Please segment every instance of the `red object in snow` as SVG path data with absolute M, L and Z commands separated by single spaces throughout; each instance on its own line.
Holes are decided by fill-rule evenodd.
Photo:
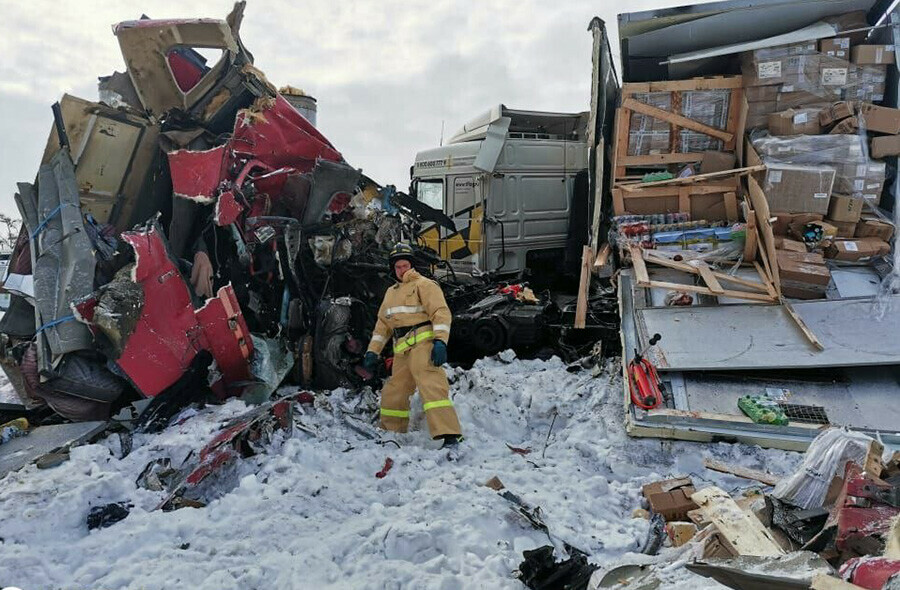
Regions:
M 867 555 L 881 552 L 884 542 L 890 530 L 892 519 L 900 515 L 900 509 L 878 499 L 879 494 L 891 493 L 891 486 L 883 481 L 865 475 L 861 467 L 852 461 L 848 461 L 845 469 L 843 486 L 823 530 L 836 529 L 834 546 L 839 552 L 860 555 Z
M 886 587 L 887 583 L 896 576 L 900 580 L 900 560 L 883 557 L 868 556 L 849 560 L 839 569 L 842 578 L 858 586 L 871 590 L 880 590 Z
M 660 405 L 662 400 L 662 393 L 659 387 L 659 379 L 654 366 L 644 358 L 636 358 L 628 363 L 629 386 L 632 404 L 644 410 L 654 409 Z
M 315 400 L 314 395 L 307 391 L 297 393 L 296 398 L 297 402 L 303 404 L 313 404 Z
M 384 478 L 391 469 L 394 462 L 389 456 L 385 461 L 384 465 L 381 471 L 377 472 L 375 476 L 376 478 L 380 479 Z

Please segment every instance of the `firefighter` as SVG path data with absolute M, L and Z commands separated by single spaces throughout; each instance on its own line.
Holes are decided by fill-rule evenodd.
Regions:
M 379 355 L 392 335 L 394 357 L 391 376 L 383 387 L 381 398 L 381 426 L 389 431 L 407 432 L 410 410 L 410 398 L 418 387 L 432 439 L 444 439 L 443 447 L 453 446 L 462 441 L 460 424 L 449 395 L 449 384 L 442 366 L 447 361 L 447 344 L 452 316 L 439 286 L 433 281 L 422 276 L 412 267 L 413 251 L 409 245 L 399 242 L 390 253 L 390 267 L 398 282 L 387 290 L 378 313 L 377 322 L 364 361 L 365 367 L 371 371 L 376 368 Z

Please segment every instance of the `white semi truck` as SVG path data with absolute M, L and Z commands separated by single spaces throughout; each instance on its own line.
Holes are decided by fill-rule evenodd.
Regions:
M 421 201 L 447 214 L 457 227 L 455 232 L 435 225 L 424 229 L 418 239 L 435 250 L 459 272 L 513 275 L 529 270 L 535 278 L 557 273 L 566 259 L 570 270 L 580 262 L 581 248 L 587 241 L 588 172 L 589 158 L 586 133 L 588 112 L 569 114 L 516 110 L 498 105 L 465 125 L 442 146 L 418 152 L 411 173 L 411 193 Z

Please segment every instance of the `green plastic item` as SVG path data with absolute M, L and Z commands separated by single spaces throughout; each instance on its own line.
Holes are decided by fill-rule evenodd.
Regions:
M 783 409 L 773 400 L 765 396 L 748 395 L 738 399 L 738 407 L 749 417 L 756 423 L 761 424 L 784 425 L 788 425 L 788 420 L 784 413 Z
M 642 183 L 654 182 L 658 181 L 669 180 L 675 178 L 674 174 L 667 172 L 654 172 L 645 174 L 642 178 Z

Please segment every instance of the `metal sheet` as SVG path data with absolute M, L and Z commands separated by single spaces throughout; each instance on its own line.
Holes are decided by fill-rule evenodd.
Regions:
M 900 328 L 900 296 L 893 296 L 883 316 L 878 317 L 873 309 L 873 298 L 797 302 L 793 304 L 793 308 L 824 345 L 824 350 L 816 351 L 782 307 L 762 305 L 733 305 L 718 307 L 697 307 L 635 310 L 635 316 L 642 342 L 646 343 L 649 334 L 660 333 L 663 339 L 649 355 L 660 370 L 724 370 L 860 366 L 900 364 L 900 339 L 895 338 Z
M 46 426 L 35 428 L 26 436 L 13 439 L 4 444 L 0 445 L 0 480 L 8 474 L 21 468 L 42 456 L 57 449 L 86 441 L 106 428 L 106 422 L 100 421 L 93 421 Z
M 900 367 L 858 367 L 826 371 L 785 371 L 780 374 L 706 372 L 702 373 L 671 373 L 676 378 L 671 385 L 674 391 L 678 385 L 682 389 L 687 405 L 678 409 L 726 415 L 743 416 L 736 402 L 743 395 L 764 395 L 767 388 L 787 389 L 790 393 L 786 403 L 823 407 L 831 424 L 860 430 L 899 433 L 900 429 L 900 409 L 894 402 L 900 395 Z

